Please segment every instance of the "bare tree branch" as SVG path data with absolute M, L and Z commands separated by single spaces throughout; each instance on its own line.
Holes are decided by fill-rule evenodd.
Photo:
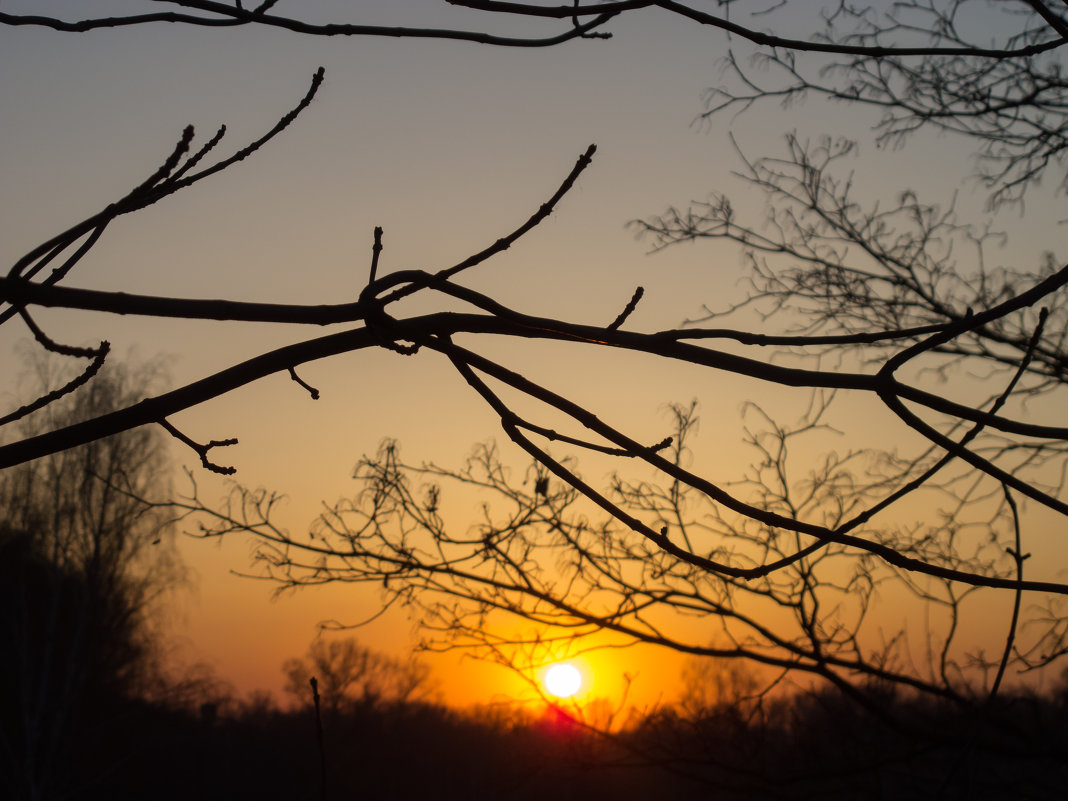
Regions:
M 266 3 L 253 10 L 210 0 L 153 0 L 158 2 L 202 13 L 198 14 L 175 11 L 165 11 L 67 21 L 56 17 L 0 12 L 0 25 L 44 27 L 59 31 L 79 33 L 102 29 L 118 28 L 163 22 L 183 24 L 200 27 L 229 28 L 252 25 L 276 28 L 306 35 L 332 37 L 378 37 L 455 40 L 506 47 L 550 47 L 577 38 L 610 38 L 610 34 L 595 31 L 614 16 L 614 12 L 600 13 L 590 20 L 550 37 L 508 37 L 473 31 L 410 27 L 362 25 L 350 23 L 313 23 L 290 17 L 279 16 L 267 13 L 273 3 Z

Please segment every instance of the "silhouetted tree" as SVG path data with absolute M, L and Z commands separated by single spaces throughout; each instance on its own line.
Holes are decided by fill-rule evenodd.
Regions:
M 155 640 L 158 628 L 150 617 L 162 593 L 182 577 L 164 509 L 150 507 L 141 498 L 168 492 L 170 467 L 163 433 L 142 428 L 14 467 L 0 473 L 0 627 L 5 659 L 0 660 L 0 734 L 5 792 L 16 798 L 49 798 L 79 790 L 114 769 L 113 759 L 88 766 L 79 759 L 76 741 L 118 714 L 124 700 L 158 690 L 160 678 Z M 23 431 L 66 424 L 123 406 L 159 385 L 159 366 L 126 364 L 107 367 L 75 398 L 61 399 L 20 422 Z M 54 361 L 37 361 L 32 372 L 35 388 L 53 379 Z
M 963 318 L 970 310 L 989 308 L 1026 285 L 1037 284 L 1058 270 L 1052 252 L 1034 268 L 991 266 L 990 248 L 1005 240 L 980 221 L 962 221 L 954 209 L 921 198 L 907 186 L 896 187 L 896 200 L 861 199 L 849 172 L 849 161 L 857 155 L 857 142 L 828 136 L 811 145 L 790 133 L 784 157 L 743 160 L 742 178 L 765 200 L 766 218 L 747 221 L 724 193 L 632 224 L 659 249 L 700 239 L 722 239 L 741 245 L 751 275 L 748 296 L 725 310 L 714 309 L 695 323 L 726 318 L 743 306 L 783 317 L 794 334 L 855 335 L 915 328 Z M 1065 185 L 1068 86 L 1058 53 L 1068 29 L 1060 4 L 1038 2 L 1001 3 L 980 11 L 981 4 L 938 0 L 907 0 L 882 7 L 842 4 L 827 16 L 820 41 L 859 48 L 897 47 L 911 41 L 931 49 L 920 56 L 870 52 L 844 53 L 814 69 L 786 50 L 756 51 L 749 62 L 731 52 L 728 78 L 708 91 L 706 118 L 763 103 L 791 103 L 805 97 L 874 110 L 879 116 L 874 138 L 877 145 L 905 144 L 922 129 L 939 129 L 978 147 L 975 175 L 990 192 L 990 205 L 1016 202 L 1052 168 L 1057 185 Z M 1046 298 L 1050 313 L 1041 338 L 1032 346 L 1035 319 L 1012 314 L 933 348 L 930 352 L 975 359 L 987 369 L 1011 372 L 1029 352 L 1027 374 L 1032 383 L 1015 391 L 1036 394 L 1063 384 L 1068 376 L 1063 292 Z M 1012 57 L 990 59 L 962 52 L 989 38 Z M 886 348 L 887 341 L 838 342 L 835 349 Z
M 739 244 L 749 273 L 747 295 L 724 307 L 708 307 L 695 324 L 720 324 L 753 309 L 763 320 L 780 321 L 791 334 L 828 337 L 821 355 L 855 364 L 878 364 L 894 348 L 879 332 L 913 329 L 967 317 L 1014 294 L 1020 286 L 1037 285 L 1059 270 L 1052 251 L 1033 267 L 996 265 L 992 250 L 1007 238 L 991 231 L 990 221 L 963 221 L 951 202 L 940 206 L 903 187 L 894 200 L 864 199 L 848 170 L 858 143 L 828 136 L 811 145 L 790 134 L 784 157 L 751 160 L 742 154 L 744 181 L 766 201 L 764 220 L 746 219 L 724 193 L 631 224 L 658 249 L 707 238 Z M 934 49 L 917 57 L 845 51 L 816 70 L 786 51 L 756 52 L 748 62 L 733 52 L 727 61 L 731 78 L 708 91 L 706 118 L 768 102 L 788 104 L 805 97 L 870 109 L 879 114 L 874 137 L 877 145 L 905 145 L 922 129 L 938 129 L 977 147 L 975 176 L 989 192 L 988 207 L 1019 204 L 1047 173 L 1062 190 L 1066 183 L 1067 84 L 1058 52 L 1068 30 L 1061 5 L 1042 2 L 1002 3 L 980 11 L 976 3 L 906 0 L 883 8 L 840 5 L 827 19 L 821 41 L 870 48 L 912 41 Z M 923 367 L 945 387 L 972 373 L 987 379 L 967 387 L 974 393 L 985 392 L 991 379 L 1013 383 L 1020 415 L 1029 416 L 1028 401 L 1044 398 L 1056 408 L 1068 382 L 1068 295 L 1061 289 L 1045 298 L 1040 316 L 1027 311 L 1004 316 L 930 348 Z M 1003 472 L 1064 497 L 1065 442 L 1018 442 L 988 428 L 968 435 L 970 451 L 1005 466 Z M 963 511 L 986 503 L 990 529 L 1011 532 L 1021 523 L 1006 484 L 973 483 L 972 462 L 943 465 L 938 478 L 926 480 L 950 498 L 939 511 L 943 539 L 962 526 Z M 1037 604 L 1031 629 L 1042 633 L 1025 645 L 1011 642 L 1023 666 L 1038 668 L 1068 653 L 1068 629 L 1063 602 L 1047 598 Z M 1010 58 L 990 60 L 950 50 L 973 47 L 980 40 L 1017 53 Z M 1020 569 L 1026 556 L 1009 535 L 999 545 Z M 920 455 L 912 465 L 920 476 L 941 456 L 936 449 Z M 983 403 L 1001 405 L 1005 402 L 992 390 Z
M 10 305 L 0 311 L 0 324 L 21 315 L 44 347 L 59 348 L 31 320 L 28 308 L 39 305 L 138 315 L 301 324 L 351 323 L 358 327 L 340 334 L 307 340 L 269 353 L 102 419 L 0 447 L 0 465 L 10 465 L 140 425 L 158 424 L 198 453 L 207 468 L 228 471 L 208 458 L 209 451 L 232 442 L 228 439 L 199 443 L 176 430 L 166 417 L 270 374 L 285 371 L 302 385 L 294 370 L 309 361 L 366 347 L 433 348 L 484 373 L 447 341 L 457 333 L 468 332 L 583 341 L 646 352 L 793 385 L 837 386 L 876 391 L 870 383 L 782 372 L 701 355 L 681 346 L 688 340 L 726 337 L 744 342 L 813 348 L 828 344 L 827 340 L 755 337 L 751 332 L 660 332 L 655 339 L 619 331 L 641 293 L 612 324 L 587 326 L 530 317 L 456 284 L 454 277 L 503 251 L 548 215 L 590 161 L 592 146 L 558 190 L 528 221 L 484 250 L 438 272 L 406 271 L 378 278 L 381 233 L 376 236 L 368 284 L 356 302 L 324 306 L 186 300 L 89 291 L 57 286 L 90 250 L 113 219 L 147 207 L 249 157 L 292 122 L 310 102 L 323 78 L 318 72 L 306 97 L 266 135 L 211 165 L 203 166 L 223 137 L 224 128 L 191 156 L 192 129 L 187 129 L 171 156 L 143 183 L 121 199 L 26 254 L 0 282 L 0 298 Z M 915 111 L 916 124 L 959 125 L 981 138 L 999 125 L 1013 132 L 1006 155 L 996 148 L 990 157 L 1011 164 L 1034 162 L 1015 185 L 1026 186 L 1060 150 L 1031 142 L 1057 139 L 1034 120 L 1056 118 L 1059 81 L 1055 60 L 1068 27 L 1052 3 L 1028 0 L 1001 43 L 978 45 L 956 32 L 960 10 L 972 4 L 910 1 L 896 5 L 885 22 L 876 11 L 843 6 L 829 18 L 832 23 L 853 22 L 859 29 L 838 33 L 832 25 L 810 42 L 766 33 L 756 27 L 777 17 L 762 10 L 748 26 L 730 18 L 731 3 L 711 13 L 666 0 L 625 0 L 587 5 L 555 6 L 487 0 L 452 0 L 452 4 L 487 13 L 565 20 L 572 26 L 563 35 L 535 42 L 546 45 L 585 35 L 617 14 L 656 7 L 764 48 L 762 57 L 795 70 L 794 53 L 814 53 L 847 59 L 828 73 L 854 75 L 854 83 L 828 94 L 845 101 L 868 102 L 909 115 L 910 101 L 891 91 L 899 83 L 923 99 L 927 111 Z M 165 21 L 213 27 L 261 24 L 316 35 L 447 37 L 489 41 L 479 33 L 334 24 L 319 25 L 277 15 L 270 0 L 251 9 L 206 0 L 171 0 L 166 4 L 182 10 L 68 21 L 45 15 L 0 14 L 0 24 L 44 26 L 71 32 Z M 1065 277 L 1057 273 L 1030 283 L 1010 286 L 1004 303 L 988 304 L 977 323 L 966 323 L 951 315 L 921 327 L 871 330 L 859 341 L 899 343 L 938 333 L 943 340 L 924 349 L 943 348 L 961 338 L 965 340 L 1056 291 Z M 447 294 L 480 311 L 474 317 L 425 315 L 398 321 L 384 309 L 417 292 Z M 782 91 L 756 87 L 739 71 L 752 96 L 722 88 L 727 106 L 818 90 L 811 80 Z M 90 360 L 84 382 L 107 356 L 103 342 L 98 348 L 64 348 L 65 354 Z M 864 71 L 884 68 L 895 74 L 881 90 L 864 85 Z M 916 125 L 888 123 L 893 136 L 903 136 Z M 970 78 L 980 85 L 973 108 Z M 505 38 L 495 43 L 516 46 L 524 40 Z M 912 69 L 924 76 L 910 83 Z
M 294 120 L 318 89 L 319 72 L 307 96 L 262 139 L 206 167 L 222 133 L 190 157 L 191 130 L 160 169 L 123 199 L 25 255 L 0 282 L 1 323 L 19 314 L 42 346 L 88 359 L 87 382 L 108 351 L 60 346 L 35 324 L 29 310 L 38 305 L 116 313 L 300 325 L 348 323 L 348 330 L 296 342 L 116 412 L 0 447 L 0 465 L 13 465 L 148 424 L 158 424 L 197 453 L 207 469 L 230 473 L 208 454 L 233 440 L 194 441 L 168 423 L 168 416 L 270 374 L 283 371 L 315 398 L 295 370 L 309 361 L 367 347 L 383 347 L 405 357 L 421 350 L 445 358 L 498 417 L 504 432 L 537 463 L 524 484 L 511 483 L 499 458 L 487 449 L 464 471 L 406 467 L 389 446 L 357 467 L 365 492 L 326 515 L 324 540 L 294 540 L 269 523 L 272 494 L 237 489 L 226 508 L 208 509 L 194 497 L 185 508 L 215 517 L 206 535 L 249 529 L 261 537 L 263 562 L 278 579 L 295 585 L 348 577 L 381 582 L 386 599 L 414 603 L 451 638 L 471 638 L 494 654 L 515 643 L 490 625 L 498 611 L 559 631 L 568 639 L 605 630 L 702 656 L 737 657 L 822 678 L 869 707 L 877 705 L 884 682 L 968 706 L 978 685 L 960 678 L 949 650 L 962 596 L 982 586 L 1002 591 L 1014 612 L 1000 657 L 974 666 L 994 695 L 1012 659 L 1039 665 L 1064 651 L 1064 621 L 1052 611 L 1032 658 L 1014 643 L 1023 593 L 1054 599 L 1068 593 L 1063 580 L 1024 577 L 1025 550 L 1017 496 L 1068 515 L 1060 483 L 1042 484 L 1037 469 L 1060 463 L 1068 428 L 1028 421 L 1017 400 L 1063 387 L 1063 295 L 1068 268 L 992 274 L 962 271 L 928 247 L 938 238 L 971 235 L 907 194 L 892 212 L 860 212 L 825 168 L 842 150 L 795 148 L 786 165 L 752 162 L 755 183 L 797 205 L 774 219 L 771 235 L 737 223 L 723 200 L 645 226 L 665 244 L 692 236 L 691 227 L 732 238 L 754 252 L 801 258 L 795 279 L 769 270 L 767 298 L 813 302 L 818 317 L 785 334 L 693 327 L 641 333 L 623 328 L 642 296 L 640 287 L 615 319 L 583 323 L 529 315 L 463 285 L 459 276 L 510 247 L 555 209 L 595 154 L 592 146 L 532 216 L 482 250 L 436 271 L 405 270 L 379 276 L 383 232 L 375 229 L 367 284 L 356 301 L 329 306 L 207 301 L 87 291 L 58 285 L 116 217 L 148 206 L 247 157 Z M 994 144 L 986 155 L 1011 167 L 988 172 L 996 200 L 1015 198 L 1058 153 L 1059 54 L 1068 30 L 1059 6 L 1035 0 L 1020 4 L 1020 25 L 994 46 L 975 46 L 954 27 L 963 2 L 905 2 L 887 20 L 844 4 L 831 20 L 860 26 L 839 36 L 833 27 L 809 43 L 767 34 L 721 16 L 668 1 L 559 6 L 467 0 L 455 4 L 485 11 L 563 19 L 581 20 L 655 6 L 765 47 L 764 60 L 805 82 L 799 90 L 760 89 L 742 67 L 735 72 L 750 89 L 713 94 L 713 109 L 819 90 L 818 80 L 805 79 L 796 52 L 844 59 L 824 76 L 846 75 L 844 87 L 824 94 L 889 108 L 891 137 L 925 124 L 941 125 Z M 683 460 L 687 416 L 678 410 L 672 436 L 653 443 L 629 434 L 589 408 L 481 353 L 474 335 L 547 340 L 626 351 L 754 378 L 771 390 L 799 388 L 818 402 L 795 430 L 771 423 L 767 438 L 750 438 L 761 455 L 747 485 L 718 484 Z M 879 464 L 875 476 L 857 478 L 847 456 L 818 464 L 800 483 L 783 472 L 788 441 L 820 424 L 823 393 L 836 390 L 877 399 L 886 417 L 872 426 L 899 426 L 923 437 L 926 448 Z M 950 632 L 928 672 L 898 661 L 900 644 L 874 645 L 860 633 L 880 576 L 949 612 Z M 959 518 L 896 529 L 879 518 L 927 488 L 952 488 L 967 480 L 996 508 L 983 541 L 962 539 Z M 502 519 L 488 513 L 474 531 L 452 532 L 439 514 L 439 490 L 420 496 L 410 481 L 413 472 L 480 486 L 508 505 Z M 1001 370 L 986 398 L 953 401 L 936 379 L 949 359 Z M 656 478 L 642 485 L 620 478 L 602 491 L 580 477 L 575 457 L 590 453 L 651 467 Z M 693 643 L 660 628 L 658 614 L 664 610 L 722 621 L 722 641 Z M 400 301 L 416 295 L 442 297 L 466 310 L 399 316 Z M 227 25 L 269 21 L 199 2 L 178 4 L 223 16 Z M 853 347 L 858 358 L 805 363 L 790 357 L 829 350 Z M 826 308 L 804 294 L 822 270 L 831 295 Z M 601 510 L 603 521 L 571 507 L 580 495 Z M 835 307 L 842 298 L 854 303 L 837 330 Z M 855 252 L 876 266 L 843 270 Z M 784 629 L 763 614 L 763 605 L 785 615 Z M 912 226 L 899 240 L 891 229 L 900 218 Z M 735 602 L 747 593 L 755 597 L 757 613 Z
M 285 690 L 303 702 L 309 702 L 309 680 L 316 677 L 324 708 L 334 716 L 356 704 L 371 705 L 380 702 L 403 702 L 425 700 L 432 691 L 429 667 L 413 657 L 403 660 L 377 651 L 361 644 L 354 638 L 330 639 L 320 637 L 313 640 L 303 658 L 286 660 L 282 668 L 286 678 Z
M 826 403 L 814 405 L 794 427 L 779 426 L 752 406 L 749 415 L 762 425 L 746 429 L 754 463 L 729 487 L 759 515 L 734 512 L 668 472 L 668 483 L 614 476 L 604 494 L 616 508 L 660 533 L 655 540 L 590 507 L 580 492 L 536 463 L 514 478 L 494 445 L 479 446 L 460 470 L 406 464 L 392 441 L 356 466 L 359 493 L 332 506 L 312 527 L 310 538 L 291 537 L 270 523 L 274 495 L 235 487 L 225 512 L 190 503 L 215 518 L 205 537 L 243 527 L 261 539 L 257 556 L 267 575 L 288 587 L 335 581 L 380 583 L 385 605 L 404 604 L 416 609 L 432 648 L 463 647 L 526 671 L 569 650 L 602 644 L 653 644 L 721 665 L 732 702 L 746 695 L 756 700 L 785 677 L 823 679 L 872 711 L 879 712 L 885 687 L 970 707 L 994 691 L 1008 665 L 1027 666 L 1027 654 L 1047 633 L 1040 628 L 1016 639 L 1016 619 L 977 642 L 959 642 L 969 616 L 989 614 L 970 604 L 982 581 L 1014 583 L 1003 547 L 1019 530 L 998 523 L 966 522 L 964 514 L 916 522 L 857 523 L 917 480 L 914 461 L 886 462 L 885 454 L 861 450 L 807 458 L 800 468 L 788 457 L 791 452 L 807 453 L 828 429 Z M 866 548 L 836 541 L 809 543 L 760 519 L 759 514 L 815 520 L 833 532 L 847 527 Z M 693 405 L 672 407 L 674 434 L 667 454 L 672 471 L 685 475 L 696 417 Z M 449 521 L 440 511 L 456 497 L 472 493 L 483 506 L 477 521 Z M 897 613 L 870 614 L 880 599 L 892 599 Z M 925 606 L 929 627 L 918 631 L 908 623 Z M 705 687 L 706 703 L 722 702 L 716 680 Z M 908 563 L 936 568 L 920 576 L 907 568 Z M 979 650 L 1000 652 L 1000 658 L 978 659 Z M 929 660 L 911 657 L 916 648 L 933 655 Z

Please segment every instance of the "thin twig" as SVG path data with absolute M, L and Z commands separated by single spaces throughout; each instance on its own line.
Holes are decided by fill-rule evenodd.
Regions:
M 209 451 L 217 447 L 225 447 L 238 444 L 238 438 L 230 438 L 223 440 L 211 440 L 203 445 L 196 442 L 182 433 L 165 419 L 162 418 L 156 421 L 160 425 L 174 437 L 188 446 L 199 455 L 203 466 L 210 471 L 223 475 L 231 475 L 236 472 L 236 468 L 232 466 L 221 466 L 209 460 L 207 455 Z
M 292 380 L 305 389 L 310 395 L 313 400 L 318 400 L 320 396 L 319 390 L 308 384 L 299 377 L 293 367 L 289 367 L 289 374 Z
M 373 284 L 376 278 L 380 254 L 383 248 L 382 240 L 383 230 L 380 226 L 376 226 L 373 231 L 374 243 L 372 249 L 372 259 L 369 277 L 367 284 Z
M 644 293 L 644 288 L 639 285 L 635 290 L 629 302 L 623 310 L 607 328 L 610 330 L 615 330 L 621 327 L 621 326 L 636 308 Z

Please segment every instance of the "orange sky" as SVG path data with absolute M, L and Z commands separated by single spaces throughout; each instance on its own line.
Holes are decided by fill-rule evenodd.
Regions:
M 520 243 L 468 277 L 471 285 L 523 310 L 583 322 L 611 321 L 640 283 L 647 295 L 628 326 L 659 329 L 741 296 L 739 253 L 720 245 L 685 246 L 651 257 L 623 223 L 720 190 L 738 192 L 738 160 L 726 136 L 728 127 L 751 156 L 780 152 L 784 131 L 816 136 L 828 129 L 863 136 L 872 117 L 823 107 L 763 111 L 695 126 L 702 91 L 716 79 L 726 39 L 656 11 L 627 15 L 612 25 L 613 41 L 577 41 L 552 50 L 505 50 L 457 42 L 317 39 L 264 30 L 203 30 L 166 26 L 72 35 L 32 29 L 0 29 L 0 107 L 5 108 L 0 161 L 0 246 L 7 261 L 124 193 L 157 166 L 187 122 L 196 124 L 201 142 L 225 122 L 231 149 L 262 133 L 303 94 L 317 66 L 326 66 L 326 83 L 302 119 L 254 158 L 153 208 L 117 222 L 68 282 L 73 286 L 186 296 L 329 303 L 353 299 L 366 279 L 373 226 L 386 229 L 380 273 L 402 268 L 447 266 L 492 242 L 535 211 L 591 141 L 600 147 L 594 163 L 550 218 Z M 246 486 L 268 486 L 290 495 L 284 522 L 300 532 L 320 506 L 350 491 L 352 466 L 385 436 L 399 438 L 409 459 L 456 466 L 473 443 L 500 436 L 496 420 L 450 368 L 428 355 L 408 360 L 387 352 L 362 352 L 307 367 L 301 376 L 323 393 L 314 404 L 286 378 L 276 376 L 184 414 L 172 421 L 196 439 L 240 438 L 223 456 Z M 249 569 L 249 542 L 236 538 L 220 544 L 184 541 L 181 551 L 196 576 L 195 591 L 178 595 L 170 612 L 187 660 L 203 660 L 240 690 L 282 687 L 281 661 L 303 652 L 321 619 L 363 619 L 377 607 L 376 593 L 344 586 L 307 590 L 272 600 L 270 586 L 232 575 Z M 581 353 L 571 362 L 544 345 L 508 345 L 516 363 L 551 372 L 553 380 L 649 431 L 662 425 L 661 404 L 700 396 L 722 460 L 738 459 L 740 409 L 754 388 L 671 366 L 631 364 Z M 255 326 L 143 320 L 41 312 L 40 322 L 65 341 L 110 339 L 119 354 L 134 347 L 142 359 L 168 353 L 177 385 L 302 335 Z M 865 144 L 856 170 L 873 195 L 910 186 L 947 200 L 969 165 L 957 143 L 934 139 L 902 151 L 880 152 Z M 588 657 L 598 686 L 616 694 L 624 671 L 633 672 L 639 704 L 674 694 L 681 664 L 647 649 Z M 473 17 L 441 2 L 303 3 L 292 12 L 399 24 L 462 25 Z M 445 697 L 459 703 L 482 703 L 518 692 L 516 680 L 497 667 L 439 659 Z M 1031 264 L 1053 243 L 1026 232 L 1051 229 L 1052 204 L 997 222 L 1018 232 L 1012 255 Z M 403 652 L 414 642 L 413 623 L 397 613 L 356 634 L 374 647 Z M 24 333 L 6 325 L 0 339 L 0 365 L 8 376 L 18 371 L 13 349 Z M 5 12 L 75 3 L 4 2 Z M 221 491 L 221 482 L 198 473 L 204 491 Z M 177 462 L 194 467 L 195 457 L 174 447 Z M 978 209 L 982 198 L 962 197 L 964 211 Z

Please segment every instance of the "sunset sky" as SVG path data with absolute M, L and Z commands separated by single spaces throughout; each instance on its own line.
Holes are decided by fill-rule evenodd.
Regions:
M 612 320 L 640 284 L 647 295 L 627 326 L 656 331 L 742 297 L 740 254 L 725 245 L 702 244 L 654 254 L 624 224 L 721 190 L 735 196 L 741 212 L 760 213 L 733 173 L 741 165 L 727 132 L 750 157 L 781 153 L 784 132 L 865 136 L 872 113 L 814 104 L 786 110 L 768 107 L 699 124 L 703 90 L 717 82 L 730 41 L 723 35 L 655 10 L 625 14 L 608 26 L 614 38 L 526 51 L 451 41 L 308 37 L 269 29 L 212 30 L 162 24 L 73 35 L 37 28 L 0 28 L 0 245 L 5 263 L 124 194 L 157 167 L 189 122 L 203 143 L 225 122 L 224 155 L 263 133 L 300 99 L 320 64 L 327 76 L 315 101 L 292 127 L 251 159 L 113 225 L 67 285 L 175 296 L 314 303 L 353 301 L 366 281 L 374 226 L 385 228 L 380 273 L 411 267 L 433 269 L 454 264 L 516 227 L 548 197 L 590 142 L 599 146 L 594 162 L 549 219 L 509 250 L 466 276 L 465 283 L 524 311 L 594 324 Z M 301 376 L 323 394 L 314 402 L 285 376 L 272 377 L 171 420 L 195 440 L 240 438 L 217 459 L 237 466 L 236 480 L 288 494 L 283 523 L 302 532 L 321 505 L 352 491 L 352 466 L 385 437 L 397 438 L 408 460 L 456 467 L 476 442 L 502 437 L 495 417 L 444 361 L 426 353 L 410 359 L 380 350 L 355 353 L 307 366 Z M 357 621 L 375 612 L 376 593 L 345 586 L 299 591 L 272 600 L 272 586 L 232 575 L 250 569 L 250 541 L 235 537 L 220 544 L 183 539 L 180 548 L 195 577 L 190 590 L 177 592 L 168 612 L 185 661 L 205 661 L 239 690 L 282 688 L 282 660 L 303 653 L 320 620 Z M 750 382 L 525 343 L 514 347 L 509 358 L 654 441 L 666 434 L 663 404 L 700 398 L 704 415 L 702 464 L 723 477 L 740 474 L 741 407 L 760 389 Z M 253 325 L 151 320 L 41 311 L 38 317 L 49 333 L 72 344 L 110 340 L 116 352 L 141 360 L 166 358 L 176 387 L 268 349 L 315 333 Z M 892 197 L 907 186 L 947 202 L 969 170 L 968 149 L 948 138 L 928 137 L 903 150 L 880 151 L 862 141 L 855 179 L 867 198 Z M 282 1 L 276 10 L 309 19 L 534 34 L 563 26 L 467 12 L 438 0 Z M 611 696 L 629 670 L 641 703 L 672 696 L 682 662 L 650 651 L 607 651 L 581 664 Z M 435 657 L 445 699 L 458 704 L 486 702 L 528 691 L 502 668 Z M 1002 257 L 1032 264 L 1059 243 L 1027 232 L 1061 232 L 1053 203 L 996 219 L 1016 236 Z M 93 7 L 127 14 L 145 2 L 4 1 L 2 10 L 76 18 Z M 355 633 L 369 645 L 401 654 L 418 639 L 411 622 L 399 612 Z M 24 330 L 8 324 L 0 333 L 0 371 L 17 376 Z M 202 494 L 221 493 L 224 482 L 200 470 L 195 455 L 173 443 L 174 460 L 195 470 Z M 788 418 L 800 414 L 805 395 L 761 398 Z M 775 16 L 780 32 L 807 36 L 813 22 Z M 979 212 L 983 198 L 967 185 L 959 200 L 963 214 Z M 596 464 L 584 473 L 596 485 L 608 469 Z M 5 407 L 18 395 L 15 381 L 7 381 Z M 515 448 L 506 457 L 519 467 L 527 461 Z

